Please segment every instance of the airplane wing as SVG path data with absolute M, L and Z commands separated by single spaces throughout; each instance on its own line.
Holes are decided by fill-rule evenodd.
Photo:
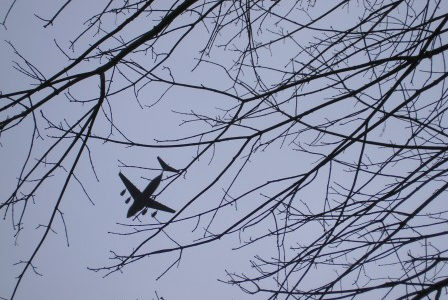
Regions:
M 172 209 L 154 200 L 149 200 L 146 204 L 147 207 L 152 208 L 157 210 L 161 210 L 166 212 L 175 213 L 175 210 Z
M 162 177 L 162 174 L 160 174 L 160 175 L 153 179 L 148 185 L 142 193 L 142 199 L 149 199 L 150 197 L 155 191 L 159 185 L 161 181 Z
M 124 175 L 120 172 L 119 175 L 120 178 L 124 184 L 126 188 L 134 199 L 137 199 L 141 193 Z

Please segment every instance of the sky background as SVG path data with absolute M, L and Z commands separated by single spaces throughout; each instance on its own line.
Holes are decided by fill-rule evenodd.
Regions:
M 151 168 L 160 168 L 155 157 L 160 156 L 171 165 L 181 168 L 197 153 L 195 148 L 167 150 L 128 148 L 91 141 L 91 153 L 100 182 L 96 181 L 85 156 L 76 169 L 95 205 L 91 204 L 77 182 L 71 181 L 61 207 L 67 227 L 69 244 L 68 248 L 61 218 L 57 217 L 54 226 L 56 233 L 50 233 L 38 254 L 34 264 L 41 277 L 28 270 L 14 299 L 156 299 L 155 291 L 166 299 L 240 299 L 251 298 L 235 287 L 221 283 L 216 279 L 226 279 L 226 271 L 246 271 L 254 254 L 253 249 L 230 250 L 240 244 L 236 236 L 227 237 L 215 243 L 183 252 L 180 264 L 161 279 L 156 279 L 178 257 L 178 253 L 161 255 L 129 265 L 124 271 L 102 278 L 103 273 L 90 272 L 87 268 L 109 265 L 110 250 L 128 253 L 145 237 L 145 233 L 134 236 L 116 236 L 108 232 L 132 232 L 116 223 L 135 224 L 125 217 L 128 207 L 119 193 L 124 187 L 117 175 L 120 170 L 139 188 L 143 189 L 148 181 L 141 177 L 154 178 L 160 171 L 121 168 L 118 159 L 128 164 Z M 7 30 L 0 29 L 1 49 L 0 67 L 2 91 L 7 92 L 28 87 L 25 77 L 12 69 L 16 57 L 6 41 L 12 42 L 18 51 L 47 76 L 54 74 L 67 60 L 55 47 L 53 39 L 67 49 L 68 42 L 82 30 L 81 23 L 94 12 L 101 10 L 105 1 L 76 1 L 70 4 L 69 10 L 61 14 L 53 27 L 43 28 L 43 23 L 34 16 L 49 17 L 59 6 L 50 1 L 36 2 L 18 1 L 7 19 Z M 188 111 L 193 108 L 200 112 L 209 112 L 217 107 L 228 107 L 234 103 L 218 96 L 184 90 L 169 93 L 166 99 L 150 110 L 141 110 L 132 94 L 121 94 L 110 101 L 114 107 L 116 124 L 132 140 L 149 143 L 155 138 L 181 137 L 204 125 L 193 124 L 179 128 L 179 123 L 186 118 L 171 111 Z M 27 259 L 43 234 L 43 228 L 38 226 L 47 222 L 50 212 L 45 202 L 54 203 L 65 178 L 62 173 L 44 184 L 36 196 L 36 204 L 27 209 L 25 227 L 16 242 L 9 217 L 1 220 L 0 233 L 0 297 L 9 298 L 21 267 L 13 264 Z M 26 156 L 31 134 L 31 123 L 28 119 L 23 126 L 3 135 L 0 162 L 3 170 L 0 183 L 1 198 L 7 197 L 15 184 L 19 169 Z M 213 162 L 209 154 L 175 185 L 168 189 L 160 201 L 175 209 L 180 208 L 199 188 L 204 187 L 204 179 L 212 178 L 227 159 L 225 147 L 218 147 Z M 63 121 L 60 116 L 75 119 L 79 115 L 70 113 L 70 109 L 78 109 L 78 105 L 70 105 L 63 96 L 45 109 L 45 114 L 54 120 Z M 186 65 L 176 69 L 178 78 L 187 78 L 195 62 L 190 56 L 196 56 L 198 52 L 177 51 L 171 62 Z M 169 229 L 168 233 L 179 242 L 192 241 L 192 231 L 196 224 L 196 219 L 184 225 Z M 82 83 L 82 91 L 75 88 L 73 93 L 86 98 L 97 95 L 98 82 L 96 78 L 88 83 Z M 244 174 L 243 179 L 274 168 L 266 158 L 273 154 L 269 152 L 265 158 L 257 158 L 263 162 L 253 161 L 253 172 Z M 155 88 L 142 90 L 143 104 L 152 104 L 164 90 Z M 211 76 L 205 70 L 195 74 L 202 74 L 201 80 L 206 83 L 219 83 L 224 79 L 217 71 Z M 213 189 L 201 200 L 219 201 L 223 191 Z M 183 49 L 197 46 L 196 34 L 183 43 Z M 259 242 L 256 254 L 269 254 L 270 248 Z M 168 220 L 168 214 L 159 211 L 158 220 Z M 9 3 L 1 3 L 0 11 L 4 12 Z M 152 222 L 149 211 L 143 223 Z M 153 242 L 171 244 L 165 239 L 157 239 Z M 87 41 L 81 41 L 76 50 L 80 51 Z M 283 168 L 290 165 L 285 159 Z M 196 238 L 203 236 L 200 232 L 195 234 Z M 195 211 L 194 206 L 186 215 Z M 243 180 L 242 185 L 252 181 Z
M 219 241 L 184 251 L 180 263 L 160 279 L 156 280 L 180 254 L 176 252 L 145 258 L 103 279 L 104 272 L 94 272 L 87 269 L 114 264 L 109 259 L 111 250 L 121 254 L 127 254 L 147 237 L 147 231 L 131 235 L 113 234 L 134 232 L 134 226 L 157 222 L 150 217 L 151 210 L 140 221 L 125 219 L 128 208 L 119 192 L 125 188 L 117 175 L 120 170 L 141 190 L 160 172 L 156 157 L 160 156 L 173 167 L 184 168 L 195 156 L 198 148 L 190 147 L 176 149 L 132 148 L 89 140 L 90 152 L 99 182 L 92 170 L 88 158 L 85 154 L 75 171 L 88 192 L 93 204 L 76 181 L 71 180 L 61 206 L 68 233 L 68 246 L 61 218 L 57 217 L 54 226 L 55 232 L 49 234 L 33 263 L 42 277 L 28 270 L 14 299 L 157 299 L 156 292 L 166 300 L 181 299 L 254 299 L 237 288 L 221 283 L 218 279 L 226 280 L 226 270 L 238 273 L 255 274 L 250 268 L 250 260 L 256 255 L 272 258 L 277 255 L 272 240 L 267 239 L 237 251 L 231 250 L 241 244 L 238 235 L 227 236 Z M 94 13 L 102 10 L 106 1 L 74 1 L 57 19 L 54 26 L 43 28 L 43 22 L 37 19 L 34 14 L 47 18 L 53 15 L 63 2 L 56 4 L 51 1 L 18 1 L 7 19 L 7 29 L 0 29 L 0 91 L 7 92 L 29 88 L 30 81 L 12 68 L 17 57 L 6 41 L 10 41 L 22 55 L 31 61 L 44 74 L 49 77 L 67 64 L 67 58 L 55 47 L 54 40 L 69 54 L 76 56 L 98 37 L 83 38 L 77 43 L 74 54 L 68 50 L 68 45 L 84 28 L 83 22 Z M 193 134 L 205 129 L 203 123 L 191 122 L 183 123 L 190 118 L 179 113 L 194 110 L 198 113 L 216 115 L 236 104 L 233 99 L 203 91 L 174 88 L 166 93 L 163 101 L 156 102 L 165 91 L 161 84 L 152 84 L 140 90 L 139 99 L 143 106 L 158 103 L 149 109 L 142 109 L 130 90 L 109 98 L 114 114 L 114 123 L 127 137 L 136 142 L 155 144 L 155 139 L 177 138 Z M 22 266 L 13 264 L 28 259 L 44 230 L 39 225 L 48 223 L 51 207 L 56 201 L 65 177 L 64 171 L 60 170 L 39 189 L 33 204 L 27 209 L 25 227 L 16 240 L 9 215 L 0 221 L 0 297 L 9 298 Z M 317 161 L 315 157 L 294 150 L 294 146 L 277 142 L 256 154 L 231 190 L 233 196 L 279 176 L 293 176 L 309 170 Z M 209 152 L 183 176 L 167 187 L 159 201 L 178 210 L 213 179 L 231 158 L 239 142 L 220 143 L 213 153 Z M 166 65 L 170 67 L 177 81 L 192 82 L 221 88 L 231 83 L 216 66 L 204 64 L 192 72 L 199 52 L 207 42 L 208 36 L 200 26 L 176 50 Z M 22 125 L 2 135 L 0 154 L 0 198 L 9 197 L 30 144 L 32 123 L 29 117 Z M 210 232 L 218 232 L 249 210 L 264 202 L 264 198 L 257 194 L 238 204 L 238 211 L 234 206 L 223 208 L 210 228 Z M 187 217 L 218 204 L 237 170 L 234 168 L 222 178 L 221 183 L 207 192 L 180 216 Z M 301 36 L 301 45 L 293 46 L 276 45 L 269 51 L 263 52 L 263 63 L 287 67 L 287 60 L 316 36 L 323 37 L 312 30 Z M 80 105 L 69 103 L 64 95 L 60 95 L 44 108 L 45 116 L 56 122 L 74 122 L 81 113 Z M 165 233 L 182 245 L 201 238 L 210 219 L 200 219 L 199 230 L 193 231 L 197 224 L 197 219 L 174 224 Z M 327 177 L 321 176 L 301 192 L 300 197 L 311 210 L 319 211 Z M 334 26 L 349 27 L 350 22 L 356 22 L 360 7 L 352 4 L 345 15 L 330 16 L 325 20 Z M 98 77 L 94 78 L 70 90 L 81 100 L 98 96 Z M 121 34 L 127 41 L 157 23 L 158 19 L 154 17 L 140 19 Z M 390 125 L 377 131 L 385 140 L 405 140 L 402 127 Z M 161 235 L 143 247 L 144 251 L 176 246 L 166 235 Z M 353 108 L 347 104 L 336 111 L 332 109 L 325 110 L 317 117 L 308 121 L 317 123 L 329 116 L 343 115 Z M 233 61 L 229 49 L 215 48 L 211 54 L 225 66 Z M 303 110 L 327 100 L 326 93 L 300 103 Z M 95 133 L 105 135 L 110 130 L 104 117 L 100 116 L 95 126 Z M 266 223 L 241 235 L 243 241 L 255 236 L 273 224 Z M 265 127 L 279 120 L 275 117 L 267 119 L 254 119 L 252 126 Z M 304 284 L 311 286 L 328 277 L 330 273 L 320 272 Z M 311 226 L 298 240 L 305 244 L 314 238 Z M 44 141 L 38 141 L 36 156 L 52 138 L 46 136 Z M 343 169 L 334 167 L 333 174 L 337 179 L 347 176 Z M 168 38 L 159 42 L 159 49 L 169 48 L 173 41 Z M 358 148 L 346 150 L 344 157 L 352 157 L 355 161 Z M 143 64 L 149 65 L 149 56 L 131 56 Z M 304 144 L 313 140 L 316 134 L 304 133 L 302 140 Z M 171 215 L 159 211 L 156 220 L 167 221 Z M 0 18 L 9 6 L 9 0 L 0 3 Z M 104 27 L 112 28 L 116 20 L 106 17 Z M 295 19 L 307 20 L 306 13 L 295 11 Z M 99 65 L 94 61 L 81 67 L 89 70 Z M 278 83 L 279 78 L 274 75 L 263 78 Z M 166 187 L 169 181 L 166 173 L 160 189 Z M 318 15 L 324 8 L 317 7 L 311 17 Z M 273 38 L 274 33 L 265 32 L 266 39 Z M 296 240 L 290 240 L 288 245 L 293 247 Z M 278 13 L 288 9 L 286 4 Z M 123 163 L 128 165 L 142 168 L 124 167 Z M 53 132 L 42 130 L 42 135 Z M 227 31 L 229 37 L 235 32 Z M 113 138 L 122 138 L 117 134 Z

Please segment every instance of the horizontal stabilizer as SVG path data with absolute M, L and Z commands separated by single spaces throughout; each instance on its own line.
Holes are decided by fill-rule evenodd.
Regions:
M 158 156 L 157 157 L 157 158 L 159 162 L 159 163 L 164 171 L 172 172 L 176 173 L 180 173 L 178 172 L 180 171 L 170 166 L 166 163 Z

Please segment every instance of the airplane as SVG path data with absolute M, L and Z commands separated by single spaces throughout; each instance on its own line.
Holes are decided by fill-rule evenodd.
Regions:
M 141 210 L 143 210 L 142 214 L 144 215 L 146 212 L 148 207 L 153 209 L 160 210 L 171 213 L 175 213 L 175 210 L 172 209 L 154 200 L 154 196 L 152 195 L 155 191 L 160 183 L 162 178 L 162 174 L 153 179 L 148 185 L 142 192 L 136 187 L 119 171 L 119 176 L 122 181 L 134 200 L 127 213 L 127 219 L 133 216 Z M 130 197 L 126 201 L 128 204 Z M 123 191 L 121 194 L 124 195 Z

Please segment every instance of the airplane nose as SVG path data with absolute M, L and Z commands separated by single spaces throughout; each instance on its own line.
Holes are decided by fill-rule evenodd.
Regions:
M 133 205 L 129 208 L 129 209 L 127 213 L 127 218 L 129 218 L 135 215 L 140 209 L 140 208 Z

